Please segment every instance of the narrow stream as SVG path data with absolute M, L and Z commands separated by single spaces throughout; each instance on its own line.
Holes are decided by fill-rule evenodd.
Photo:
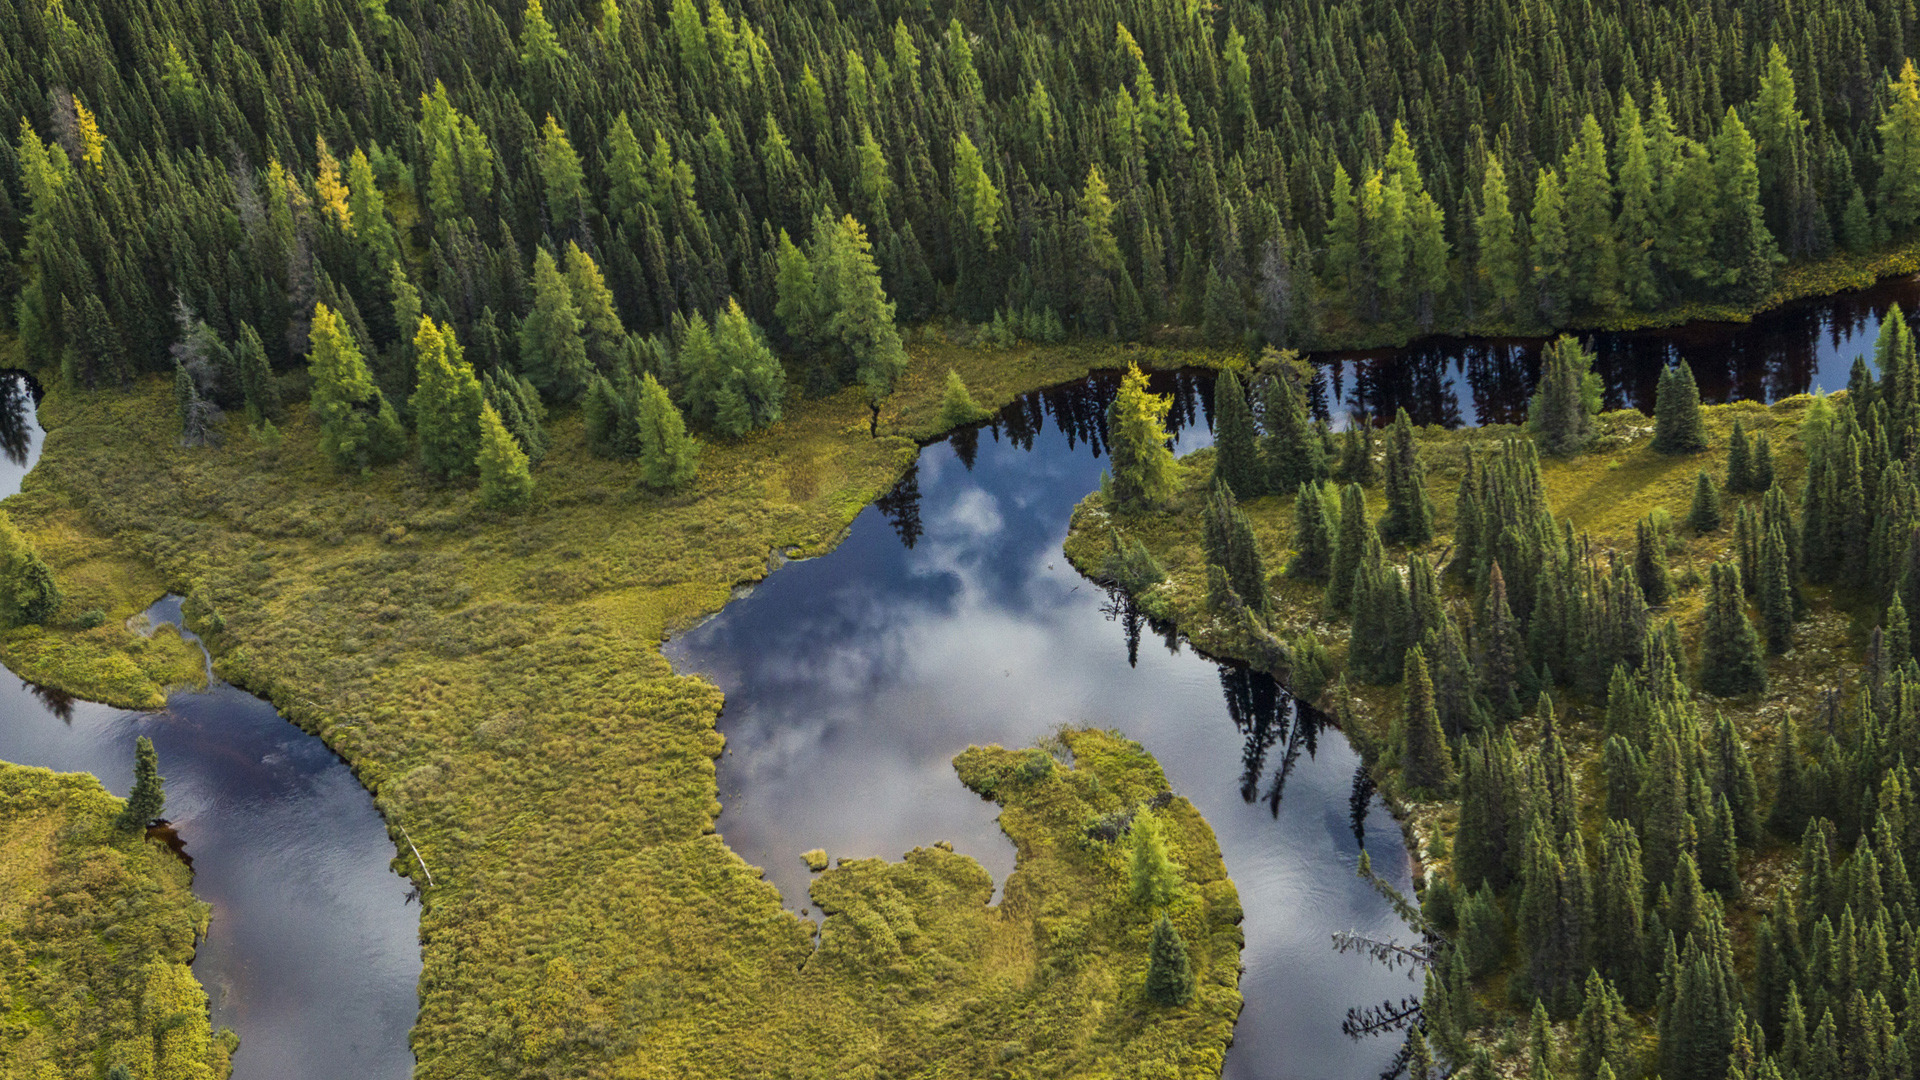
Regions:
M 1395 1040 L 1348 1041 L 1338 1026 L 1347 1009 L 1417 992 L 1416 983 L 1330 950 L 1329 934 L 1343 929 L 1406 936 L 1389 908 L 1352 874 L 1361 846 L 1403 887 L 1410 871 L 1399 831 L 1372 795 L 1343 736 L 1293 706 L 1273 681 L 1206 658 L 1143 623 L 1073 571 L 1059 551 L 1072 506 L 1099 482 L 1105 409 L 1117 379 L 1104 375 L 1022 398 L 988 426 L 928 447 L 901 486 L 863 513 L 831 555 L 787 567 L 667 650 L 680 669 L 708 672 L 728 692 L 720 780 L 726 841 L 767 872 L 793 908 L 808 908 L 802 850 L 896 858 L 913 846 L 947 838 L 1005 880 L 1014 858 L 988 804 L 959 786 L 949 759 L 970 743 L 1028 744 L 1064 722 L 1114 727 L 1143 742 L 1214 826 L 1247 912 L 1246 1002 L 1226 1074 L 1238 1080 L 1359 1080 L 1377 1075 L 1395 1052 Z M 167 781 L 167 811 L 195 864 L 195 892 L 214 905 L 212 928 L 194 963 L 219 1023 L 242 1034 L 237 1080 L 399 1080 L 413 1071 L 407 1033 L 417 1012 L 418 911 L 387 864 L 395 853 L 370 798 L 341 760 L 259 700 L 217 680 L 203 693 L 175 693 L 164 711 L 132 712 L 0 684 L 0 760 L 96 774 L 118 794 L 129 788 L 135 738 L 153 737 Z M 1891 303 L 1920 305 L 1920 278 L 1799 305 L 1747 323 L 1590 337 L 1610 403 L 1650 409 L 1657 366 L 1679 355 L 1692 361 L 1706 400 L 1773 399 L 1817 388 L 1840 389 Z M 1353 409 L 1381 420 L 1405 406 L 1417 421 L 1451 426 L 1521 419 L 1537 368 L 1540 342 L 1437 339 L 1403 349 L 1322 356 L 1317 405 L 1339 423 Z M 15 492 L 41 446 L 27 382 L 0 377 L 0 497 Z M 1177 395 L 1173 419 L 1182 451 L 1208 441 L 1209 376 L 1158 376 L 1155 389 Z M 178 607 L 164 600 L 151 615 L 178 621 Z
M 175 692 L 163 711 L 129 711 L 63 697 L 15 679 L 0 678 L 0 760 L 95 775 L 122 797 L 131 786 L 135 739 L 153 739 L 166 783 L 165 817 L 176 827 L 195 870 L 194 893 L 213 906 L 209 935 L 199 948 L 192 968 L 211 996 L 214 1023 L 238 1031 L 243 1043 L 234 1060 L 234 1080 L 404 1080 L 413 1070 L 408 1034 L 418 1011 L 418 908 L 405 900 L 410 885 L 388 868 L 395 851 L 368 793 L 324 743 L 280 717 L 271 705 L 217 679 L 203 692 Z M 5 374 L 0 385 L 0 496 L 13 494 L 37 457 L 42 437 L 23 378 Z M 180 623 L 178 597 L 168 597 L 148 611 L 151 621 Z
M 949 759 L 970 743 L 1029 744 L 1063 723 L 1113 727 L 1142 742 L 1214 827 L 1246 911 L 1245 1004 L 1225 1073 L 1235 1080 L 1361 1080 L 1379 1075 L 1398 1047 L 1397 1037 L 1353 1042 L 1340 1031 L 1346 1010 L 1419 992 L 1405 977 L 1331 951 L 1330 934 L 1344 930 L 1408 937 L 1389 907 L 1353 874 L 1362 845 L 1382 872 L 1407 887 L 1410 868 L 1400 832 L 1373 796 L 1343 735 L 1293 705 L 1271 680 L 1198 655 L 1177 638 L 1162 639 L 1067 564 L 1060 550 L 1073 506 L 1099 483 L 1106 411 L 1118 379 L 1108 374 L 1020 398 L 987 426 L 927 447 L 901 486 L 860 515 L 845 542 L 825 557 L 788 566 L 667 648 L 678 669 L 708 673 L 726 692 L 720 828 L 730 847 L 766 871 L 792 909 L 807 910 L 809 874 L 798 855 L 816 846 L 838 856 L 899 858 L 908 848 L 946 838 L 1005 882 L 1014 853 L 995 823 L 996 808 L 961 787 Z M 1747 324 L 1704 324 L 1660 332 L 1589 336 L 1611 408 L 1629 404 L 1650 411 L 1660 364 L 1687 358 L 1709 402 L 1844 388 L 1853 357 L 1870 349 L 1888 305 L 1920 302 L 1920 279 L 1903 279 L 1855 294 L 1794 306 Z M 1380 422 L 1405 406 L 1418 422 L 1450 425 L 1523 421 L 1541 342 L 1438 340 L 1401 350 L 1319 356 L 1318 407 L 1342 422 L 1351 409 Z M 1209 441 L 1211 376 L 1156 375 L 1154 390 L 1175 397 L 1170 424 L 1182 453 Z

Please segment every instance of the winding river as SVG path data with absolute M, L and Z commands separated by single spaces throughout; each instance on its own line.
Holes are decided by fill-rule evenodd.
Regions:
M 152 738 L 167 782 L 165 816 L 176 829 L 194 868 L 194 892 L 213 907 L 209 934 L 199 948 L 192 968 L 210 995 L 214 1024 L 233 1028 L 243 1040 L 234 1062 L 234 1080 L 406 1080 L 415 1064 L 407 1037 L 418 1010 L 419 908 L 406 900 L 410 886 L 387 865 L 396 853 L 370 797 L 345 764 L 318 739 L 280 717 L 271 705 L 215 678 L 204 692 L 174 692 L 164 711 L 130 711 L 62 697 L 15 679 L 0 681 L 0 760 L 95 775 L 122 797 L 131 786 L 135 739 Z M 38 455 L 41 437 L 23 378 L 0 375 L 0 495 L 13 494 Z M 178 598 L 168 597 L 148 611 L 150 621 L 180 623 Z
M 1373 796 L 1345 739 L 1264 677 L 1213 661 L 1143 622 L 1072 570 L 1059 550 L 1072 507 L 1098 483 L 1112 374 L 1025 396 L 985 425 L 927 447 L 900 487 L 862 513 L 832 554 L 788 566 L 667 648 L 679 669 L 707 672 L 727 692 L 720 780 L 725 840 L 768 873 L 793 908 L 808 908 L 802 850 L 895 858 L 914 846 L 946 838 L 1005 880 L 1014 857 L 989 804 L 963 789 L 949 759 L 970 743 L 1028 744 L 1064 722 L 1114 727 L 1143 742 L 1214 827 L 1246 908 L 1245 1005 L 1226 1072 L 1236 1080 L 1359 1080 L 1376 1076 L 1394 1055 L 1396 1039 L 1350 1041 L 1339 1027 L 1346 1010 L 1417 992 L 1417 983 L 1331 950 L 1330 933 L 1343 930 L 1406 936 L 1388 906 L 1352 873 L 1363 846 L 1386 875 L 1406 887 L 1410 869 L 1399 831 Z M 259 700 L 216 680 L 205 692 L 175 694 L 164 711 L 130 712 L 0 684 L 0 759 L 94 774 L 120 794 L 130 786 L 134 739 L 152 736 L 168 781 L 168 810 L 215 915 L 194 967 L 212 996 L 215 1021 L 241 1033 L 238 1080 L 399 1080 L 413 1070 L 406 1034 L 417 1012 L 418 913 L 388 863 L 395 853 L 370 798 L 341 760 Z M 1904 279 L 1858 293 L 1791 306 L 1745 325 L 1711 324 L 1590 338 L 1610 404 L 1650 409 L 1657 366 L 1679 355 L 1693 362 L 1706 400 L 1764 399 L 1845 386 L 1849 364 L 1870 346 L 1889 303 L 1920 303 L 1920 279 Z M 1322 356 L 1316 405 L 1338 423 L 1353 411 L 1378 420 L 1405 406 L 1417 421 L 1451 426 L 1519 420 L 1537 368 L 1540 342 L 1433 339 L 1403 349 Z M 0 496 L 17 491 L 41 444 L 24 380 L 0 378 Z M 1210 376 L 1157 375 L 1156 389 L 1174 393 L 1178 447 L 1187 451 L 1208 441 Z M 177 622 L 177 604 L 165 599 L 149 616 Z

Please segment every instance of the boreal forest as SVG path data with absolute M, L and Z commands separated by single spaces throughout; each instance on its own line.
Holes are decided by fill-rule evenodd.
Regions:
M 969 1077 L 1917 1080 L 1920 1067 L 1920 354 L 1902 305 L 1920 294 L 1920 10 L 1912 0 L 211 0 L 14 0 L 0 13 L 0 660 L 23 688 L 0 702 L 0 1074 L 11 1077 Z M 330 792 L 303 820 L 371 840 L 369 868 L 323 873 L 306 949 L 252 970 L 246 941 L 290 942 L 258 914 L 293 902 L 234 874 L 268 829 L 222 795 L 271 789 L 270 808 Z M 1447 400 L 1425 427 L 1389 398 L 1400 384 Z M 1220 801 L 1198 759 L 1242 772 Z M 358 983 L 312 989 L 346 955 Z M 247 971 L 295 986 L 275 1007 Z

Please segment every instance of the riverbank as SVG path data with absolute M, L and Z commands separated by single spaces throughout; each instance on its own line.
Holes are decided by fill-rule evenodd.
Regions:
M 1695 301 L 1671 304 L 1648 311 L 1625 310 L 1577 316 L 1554 327 L 1535 322 L 1478 318 L 1456 325 L 1421 330 L 1412 324 L 1370 322 L 1354 326 L 1350 321 L 1314 336 L 1302 346 L 1316 352 L 1361 351 L 1409 346 L 1431 338 L 1539 338 L 1561 333 L 1581 334 L 1666 329 L 1693 323 L 1745 323 L 1795 302 L 1865 289 L 1894 278 L 1920 273 L 1920 241 L 1859 255 L 1838 253 L 1817 261 L 1782 266 L 1766 294 L 1748 303 L 1708 302 Z M 1195 336 L 1188 328 L 1176 335 L 1182 342 Z
M 191 871 L 161 841 L 115 829 L 123 805 L 92 777 L 0 763 L 0 927 L 0 1074 L 11 1077 L 92 1076 L 121 1063 L 142 1077 L 225 1078 L 237 1040 L 229 1033 L 212 1031 L 205 994 L 189 968 L 199 936 L 207 931 L 209 911 L 190 891 Z
M 1716 560 L 1735 559 L 1733 517 L 1743 503 L 1758 512 L 1760 495 L 1725 496 L 1723 528 L 1699 536 L 1684 527 L 1698 470 L 1723 475 L 1728 437 L 1737 418 L 1751 437 L 1763 432 L 1771 439 L 1776 479 L 1786 491 L 1799 490 L 1807 461 L 1796 432 L 1812 400 L 1804 394 L 1769 406 L 1748 402 L 1702 410 L 1712 449 L 1696 455 L 1665 456 L 1651 450 L 1652 421 L 1631 409 L 1597 417 L 1599 435 L 1585 453 L 1541 460 L 1541 472 L 1550 508 L 1590 542 L 1598 558 L 1611 549 L 1632 560 L 1636 524 L 1649 513 L 1664 510 L 1676 524 L 1668 559 L 1677 593 L 1651 614 L 1656 623 L 1675 619 L 1689 661 L 1698 651 L 1704 614 L 1707 568 Z M 1251 635 L 1238 621 L 1210 611 L 1200 525 L 1214 456 L 1210 448 L 1188 455 L 1177 464 L 1178 494 L 1169 507 L 1151 513 L 1112 515 L 1097 491 L 1077 507 L 1065 553 L 1082 573 L 1099 578 L 1115 533 L 1125 542 L 1142 541 L 1167 572 L 1168 580 L 1133 597 L 1143 610 L 1170 624 L 1203 650 L 1252 663 L 1286 680 L 1290 658 L 1273 651 L 1271 637 Z M 1806 715 L 1859 655 L 1875 613 L 1861 610 L 1859 598 L 1842 591 L 1803 585 L 1810 609 L 1791 650 L 1770 660 L 1768 690 L 1728 700 L 1693 694 L 1702 716 L 1726 715 L 1756 762 L 1772 761 L 1781 724 L 1790 707 Z M 1355 677 L 1309 702 L 1339 718 L 1407 833 L 1408 848 L 1424 869 L 1424 883 L 1455 891 L 1473 886 L 1450 879 L 1461 811 L 1457 799 L 1420 796 L 1407 791 L 1393 747 L 1402 706 L 1400 685 L 1368 685 Z M 1294 499 L 1267 496 L 1242 503 L 1271 574 L 1274 633 L 1289 642 L 1315 638 L 1331 652 L 1334 673 L 1345 669 L 1350 642 L 1350 621 L 1325 611 L 1323 586 L 1290 579 L 1281 572 L 1292 545 Z M 1390 549 L 1388 563 L 1405 566 L 1416 554 L 1441 565 L 1454 544 L 1455 492 L 1469 451 L 1485 463 L 1517 429 L 1495 426 L 1462 430 L 1420 429 L 1417 440 L 1434 509 L 1434 540 L 1415 549 Z M 1601 759 L 1607 701 L 1556 690 L 1556 729 L 1582 788 L 1581 823 L 1588 850 L 1598 850 L 1605 819 Z M 1474 981 L 1478 1018 L 1468 1039 L 1473 1046 L 1503 1046 L 1525 1064 L 1526 1017 L 1506 991 L 1525 950 L 1510 947 L 1507 961 Z M 1768 841 L 1738 861 L 1742 890 L 1728 902 L 1727 919 L 1742 950 L 1751 947 L 1753 928 L 1770 906 L 1774 884 L 1788 874 L 1798 845 Z M 1538 751 L 1545 732 L 1529 701 L 1526 715 L 1509 726 L 1523 754 Z M 1370 520 L 1385 510 L 1384 484 L 1366 491 Z M 1448 582 L 1443 592 L 1450 603 L 1471 603 L 1464 586 Z M 1636 1014 L 1643 1036 L 1652 1034 L 1652 1016 Z
M 51 390 L 39 410 L 48 434 L 41 462 L 6 509 L 77 597 L 95 580 L 131 594 L 154 585 L 190 596 L 189 616 L 228 680 L 263 697 L 345 757 L 386 818 L 405 873 L 423 888 L 421 1014 L 413 1035 L 420 1077 L 494 1075 L 617 1061 L 695 1075 L 748 1075 L 777 1066 L 817 1076 L 906 1067 L 870 1038 L 875 1017 L 898 1007 L 882 970 L 813 960 L 813 924 L 782 911 L 775 891 L 714 836 L 717 691 L 704 681 L 676 676 L 657 650 L 662 635 L 724 605 L 734 588 L 770 572 L 769 552 L 811 554 L 829 549 L 859 511 L 894 484 L 938 427 L 938 396 L 949 366 L 976 373 L 984 406 L 1153 350 L 1018 349 L 984 358 L 933 346 L 917 349 L 908 385 L 876 419 L 855 391 L 797 404 L 783 423 L 736 443 L 709 443 L 693 489 L 665 499 L 637 491 L 628 467 L 589 456 L 578 416 L 556 416 L 534 510 L 512 518 L 478 510 L 468 489 L 437 485 L 402 467 L 342 478 L 319 462 L 314 424 L 296 407 L 278 449 L 257 445 L 231 420 L 224 447 L 192 451 L 176 445 L 169 387 L 153 379 L 128 392 Z M 958 1001 L 944 981 L 900 1016 L 933 1026 L 909 1056 L 971 1072 L 979 1049 L 962 1030 L 936 1024 Z M 1110 971 L 1097 1006 L 1078 1015 L 1105 1015 L 1128 983 Z M 1021 992 L 1046 982 L 1027 954 L 1012 969 Z M 1021 1000 L 995 990 L 977 1007 L 1014 1014 Z M 21 656 L 22 677 L 55 681 L 63 674 Z M 932 918 L 917 899 L 900 898 L 917 924 Z M 1201 1038 L 1223 1052 L 1230 1023 Z

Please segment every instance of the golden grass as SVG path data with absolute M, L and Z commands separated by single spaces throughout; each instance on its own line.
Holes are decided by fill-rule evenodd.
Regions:
M 987 910 L 985 875 L 973 861 L 927 848 L 900 864 L 850 863 L 815 878 L 814 905 L 833 911 L 815 951 L 812 924 L 782 909 L 773 889 L 715 836 L 718 690 L 674 673 L 657 649 L 661 637 L 723 606 L 735 586 L 764 577 L 773 551 L 815 555 L 833 546 L 860 510 L 891 486 L 935 427 L 947 367 L 971 371 L 983 404 L 1126 359 L 1118 349 L 1023 350 L 990 359 L 929 345 L 879 421 L 856 391 L 794 404 L 784 422 L 737 442 L 709 442 L 691 489 L 661 497 L 635 487 L 631 465 L 591 458 L 577 415 L 556 415 L 532 511 L 509 517 L 478 509 L 468 486 L 434 484 L 406 465 L 341 477 L 319 460 L 313 423 L 296 408 L 277 452 L 255 444 L 231 420 L 225 447 L 189 450 L 175 444 L 169 386 L 153 378 L 126 392 L 53 390 L 42 404 L 45 456 L 5 509 L 44 553 L 74 600 L 109 610 L 96 652 L 68 625 L 5 654 L 22 676 L 95 693 L 138 681 L 111 668 L 141 647 L 110 628 L 165 590 L 181 592 L 224 677 L 264 697 L 346 757 L 395 831 L 404 825 L 436 879 L 424 898 L 422 1009 L 413 1037 L 421 1078 L 505 1075 L 707 1076 L 1080 1075 L 1095 1054 L 1115 1075 L 1161 1062 L 1183 1076 L 1216 1073 L 1239 999 L 1228 974 L 1195 1006 L 1165 1016 L 1139 1006 L 1145 928 L 1088 920 L 1087 930 L 1044 936 L 1056 913 L 1113 900 L 1082 888 L 1079 849 L 1032 830 L 1020 864 L 1032 885 Z M 1180 838 L 1190 870 L 1207 866 L 1213 840 L 1196 816 Z M 876 911 L 904 952 L 852 946 L 880 933 Z M 1234 967 L 1217 929 L 1205 947 L 1217 973 Z M 1222 878 L 1196 911 L 1228 910 Z M 162 667 L 146 674 L 149 690 L 172 678 Z

